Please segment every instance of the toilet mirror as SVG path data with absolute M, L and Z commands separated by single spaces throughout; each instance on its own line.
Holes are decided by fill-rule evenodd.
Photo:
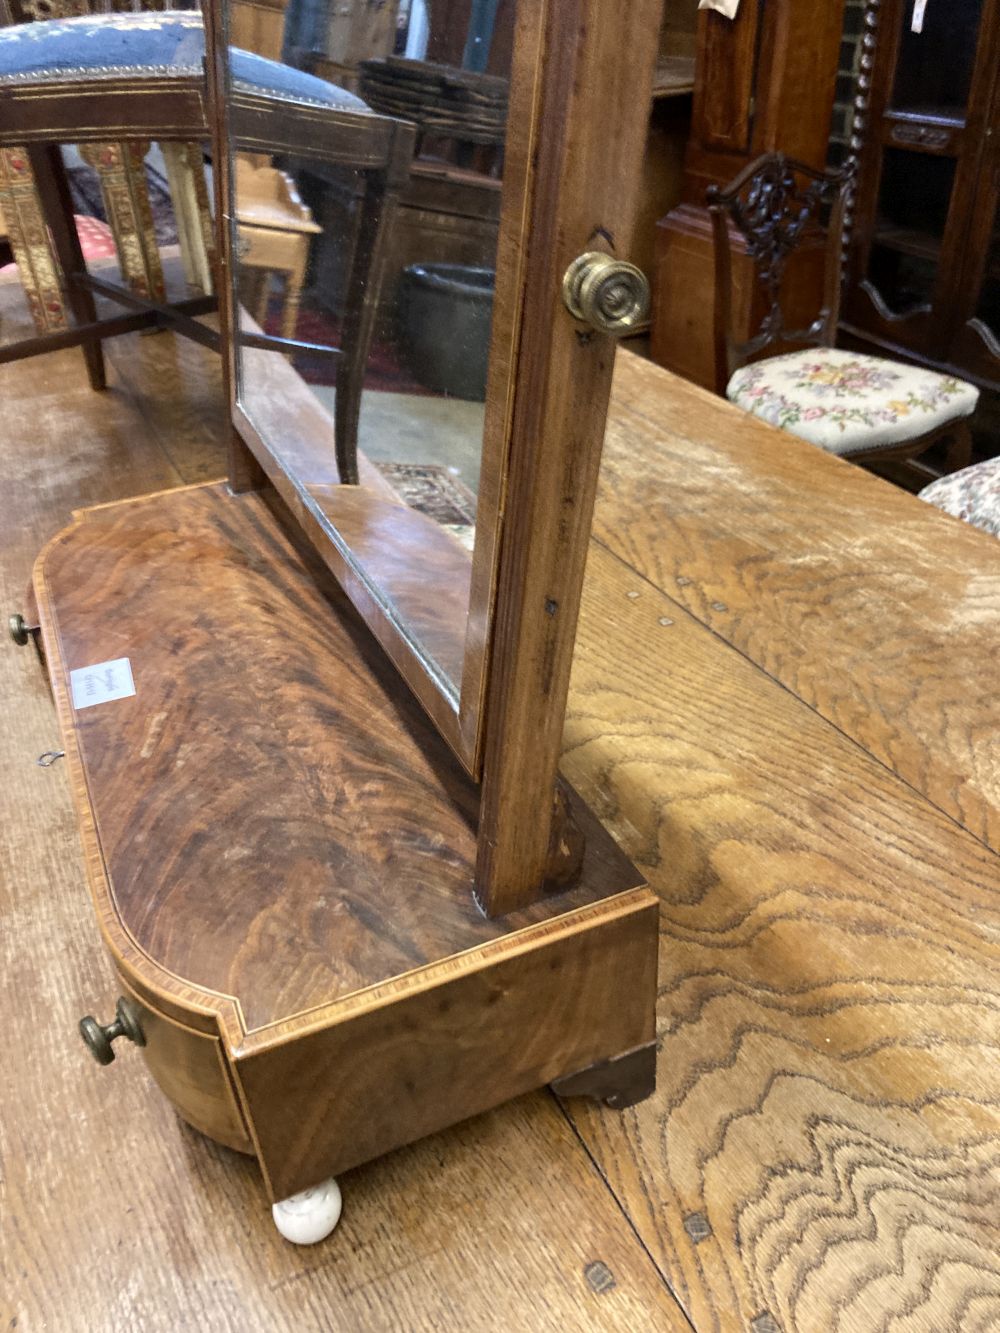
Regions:
M 267 42 L 251 8 L 235 2 L 222 7 L 218 58 L 226 92 L 222 147 L 227 183 L 235 422 L 240 435 L 465 765 L 476 773 L 505 443 L 509 425 L 523 210 L 535 71 L 530 30 L 515 34 L 515 0 L 387 0 L 380 4 L 292 0 L 270 42 L 271 67 L 260 65 Z M 243 92 L 253 83 L 274 95 L 269 106 Z

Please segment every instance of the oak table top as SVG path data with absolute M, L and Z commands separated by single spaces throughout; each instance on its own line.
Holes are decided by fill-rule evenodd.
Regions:
M 33 763 L 57 738 L 51 706 L 28 653 L 0 653 L 0 747 L 11 781 L 0 784 L 1 1008 L 16 1077 L 4 1079 L 0 1120 L 4 1218 L 0 1260 L 0 1326 L 22 1330 L 487 1329 L 964 1330 L 1000 1324 L 1000 1075 L 997 1071 L 998 900 L 995 666 L 1000 546 L 870 476 L 755 422 L 659 370 L 622 355 L 588 572 L 563 766 L 662 897 L 658 1093 L 623 1115 L 537 1093 L 346 1175 L 344 1221 L 329 1243 L 312 1251 L 291 1249 L 274 1234 L 253 1165 L 182 1126 L 134 1059 L 101 1071 L 84 1057 L 74 1023 L 114 995 L 90 905 L 64 774 Z M 20 363 L 2 372 L 7 419 L 0 460 L 11 519 L 0 554 L 3 598 L 15 609 L 36 551 L 77 506 L 220 475 L 225 443 L 216 360 L 164 334 L 111 343 L 112 391 L 93 396 L 73 352 Z
M 993 848 L 1000 791 L 996 649 L 1000 640 L 1000 544 L 867 473 L 780 433 L 648 364 L 626 356 L 619 361 L 566 737 L 565 770 L 662 896 L 658 1094 L 620 1119 L 582 1104 L 567 1112 L 698 1330 L 981 1329 L 1000 1327 L 1000 1068 L 996 1059 L 1000 972 L 1000 862 Z

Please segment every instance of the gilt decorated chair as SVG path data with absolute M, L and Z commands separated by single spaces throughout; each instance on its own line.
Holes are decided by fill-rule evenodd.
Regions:
M 78 153 L 98 178 L 105 213 L 114 238 L 119 270 L 130 290 L 155 300 L 163 300 L 166 292 L 147 185 L 145 160 L 149 143 L 81 143 Z M 6 203 L 14 222 L 10 241 L 37 332 L 66 327 L 67 314 L 58 285 L 50 280 L 58 267 L 50 244 L 48 255 L 39 252 L 45 233 L 37 224 L 40 208 L 32 172 L 22 147 L 0 149 L 0 203 Z M 187 283 L 209 293 L 213 286 L 214 237 L 200 144 L 167 143 L 161 145 L 178 231 L 179 247 Z M 197 0 L 12 0 L 5 0 L 6 18 L 17 23 L 78 17 L 107 12 L 199 9 Z M 35 244 L 25 244 L 30 234 Z
M 906 364 L 835 347 L 840 301 L 844 210 L 849 177 L 845 172 L 820 172 L 775 152 L 755 160 L 725 188 L 709 187 L 707 198 L 713 226 L 715 265 L 715 342 L 718 391 L 739 407 L 831 453 L 865 464 L 875 460 L 916 458 L 938 441 L 947 442 L 946 471 L 966 467 L 972 453 L 969 420 L 978 402 L 978 389 L 962 380 Z M 822 307 L 799 320 L 789 319 L 786 312 L 795 306 L 794 265 L 806 252 L 823 271 Z M 733 318 L 737 300 L 750 301 L 758 333 L 744 342 L 735 338 Z M 734 261 L 752 267 L 752 279 L 734 296 Z M 783 345 L 796 349 L 761 358 L 766 349 Z
M 212 136 L 204 73 L 205 39 L 201 14 L 183 11 L 106 14 L 35 22 L 0 28 L 0 146 L 10 167 L 31 177 L 42 210 L 26 246 L 39 255 L 45 250 L 44 228 L 50 234 L 59 271 L 48 275 L 49 286 L 64 297 L 73 320 L 65 326 L 0 348 L 0 364 L 63 347 L 81 346 L 93 388 L 105 386 L 102 340 L 150 326 L 167 327 L 219 351 L 219 332 L 197 320 L 217 307 L 217 297 L 207 294 L 169 303 L 143 296 L 88 272 L 74 224 L 60 143 L 202 143 Z M 230 54 L 233 78 L 232 117 L 254 132 L 274 124 L 284 151 L 293 154 L 305 135 L 316 172 L 358 171 L 363 179 L 366 244 L 355 247 L 340 348 L 321 347 L 253 332 L 240 335 L 256 345 L 292 352 L 300 348 L 337 358 L 337 453 L 343 479 L 353 479 L 359 404 L 381 274 L 382 241 L 412 156 L 413 130 L 407 123 L 373 113 L 359 97 L 316 77 L 251 53 L 235 50 Z M 95 295 L 124 306 L 124 313 L 98 318 Z

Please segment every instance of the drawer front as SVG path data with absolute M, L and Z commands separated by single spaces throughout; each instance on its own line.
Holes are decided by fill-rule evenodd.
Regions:
M 122 986 L 138 1012 L 146 1044 L 141 1050 L 152 1076 L 182 1117 L 195 1128 L 214 1140 L 235 1150 L 253 1155 L 254 1151 L 230 1078 L 221 1040 L 183 1025 L 159 1012 L 138 996 L 119 973 Z
M 240 225 L 238 237 L 238 255 L 242 266 L 284 272 L 293 272 L 304 269 L 308 254 L 309 235 Z

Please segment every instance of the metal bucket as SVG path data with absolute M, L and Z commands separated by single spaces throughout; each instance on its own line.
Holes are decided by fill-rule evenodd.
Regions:
M 412 265 L 403 270 L 399 291 L 402 346 L 414 376 L 426 388 L 448 396 L 475 401 L 485 401 L 495 270 L 454 264 L 436 263 Z

